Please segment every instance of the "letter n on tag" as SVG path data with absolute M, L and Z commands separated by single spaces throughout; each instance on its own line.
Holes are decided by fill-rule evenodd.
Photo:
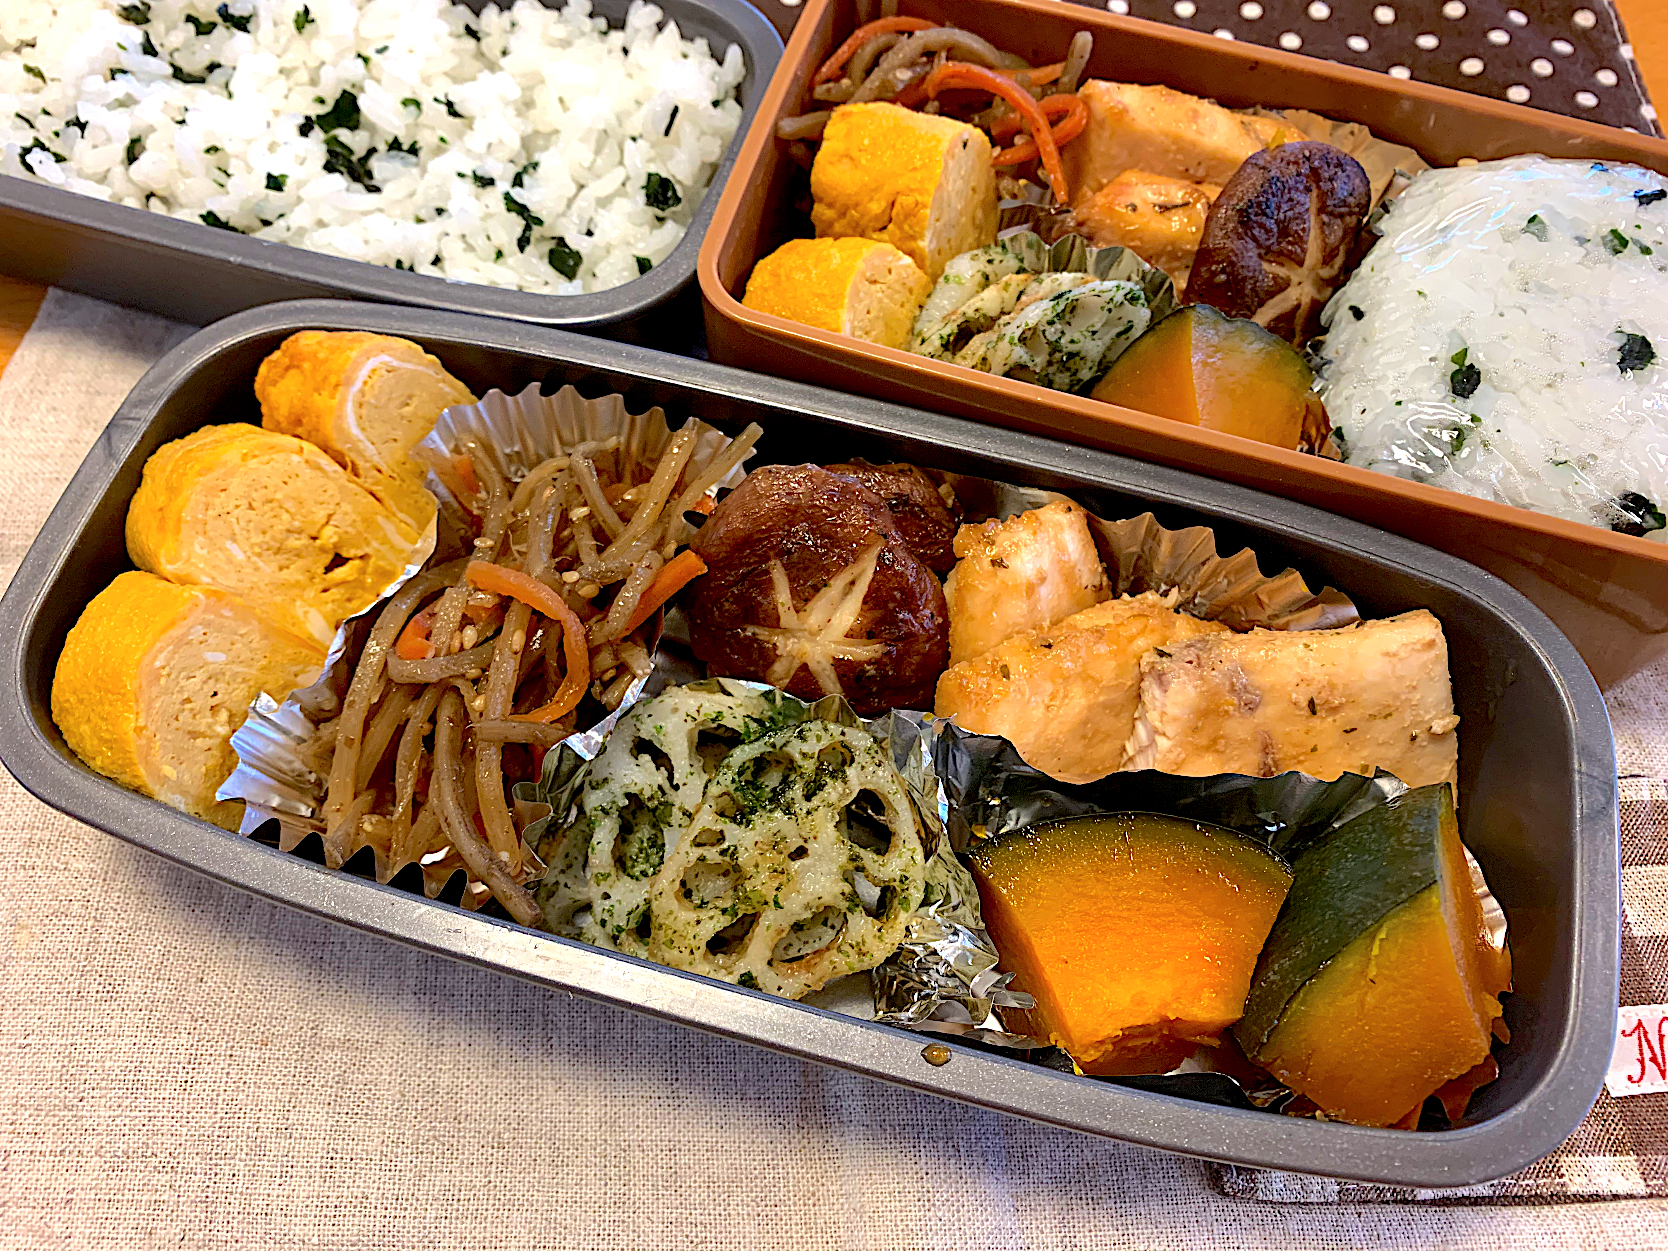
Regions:
M 1649 1093 L 1668 1093 L 1668 1004 L 1620 1008 L 1617 1035 L 1606 1081 L 1606 1088 L 1612 1097 Z

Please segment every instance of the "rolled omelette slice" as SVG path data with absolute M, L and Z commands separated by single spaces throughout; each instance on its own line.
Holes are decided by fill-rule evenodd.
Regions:
M 952 665 L 982 654 L 1012 636 L 1046 628 L 1111 596 L 1106 574 L 1083 510 L 1070 502 L 1058 501 L 1006 518 L 960 527 L 952 547 L 958 559 L 944 586 L 950 619 L 948 656 Z
M 210 586 L 242 596 L 250 605 L 290 632 L 326 645 L 342 621 L 372 604 L 416 554 L 418 535 L 320 449 L 304 440 L 241 423 L 206 427 L 159 449 L 148 461 L 127 515 L 126 536 L 130 556 L 138 567 L 179 583 Z
M 862 237 L 891 243 L 907 255 L 935 283 L 949 261 L 958 254 L 993 243 L 997 227 L 997 194 L 989 140 L 981 129 L 950 118 L 920 113 L 887 102 L 848 104 L 833 110 L 811 171 L 812 219 L 818 237 Z
M 51 697 L 52 715 L 69 746 L 89 767 L 123 785 L 234 831 L 241 817 L 242 803 L 215 801 L 214 792 L 237 764 L 229 739 L 242 724 L 252 701 L 263 691 L 278 700 L 316 680 L 324 665 L 324 649 L 279 629 L 234 596 L 202 587 L 177 585 L 149 572 L 124 572 L 90 602 L 68 634 L 56 668 Z
M 1347 772 L 1369 775 L 1381 767 L 1412 787 L 1457 781 L 1457 734 L 1446 643 L 1438 618 L 1421 608 L 1389 619 L 1357 623 L 1340 629 L 1308 631 L 1253 630 L 1244 634 L 1218 634 L 1186 641 L 1143 657 L 1140 701 L 1123 769 L 1153 768 L 1187 777 L 1231 773 L 1261 776 L 1297 771 L 1330 781 Z
M 1141 679 L 1141 656 L 1201 635 L 1227 633 L 1225 626 L 1188 615 L 1175 608 L 1176 595 L 1146 592 L 1103 602 L 1072 615 L 1050 627 L 1011 637 L 975 658 L 952 666 L 938 680 L 934 713 L 941 718 L 953 718 L 963 729 L 1006 737 L 1027 763 L 1062 781 L 1078 785 L 1116 772 L 1133 725 Z
M 793 239 L 757 263 L 749 280 L 743 302 L 746 306 L 888 347 L 904 347 L 917 313 L 933 285 L 911 258 L 887 242 L 854 238 Z
M 258 368 L 255 387 L 265 429 L 302 438 L 321 447 L 385 504 L 421 532 L 435 516 L 436 502 L 423 485 L 425 471 L 409 454 L 426 437 L 446 407 L 476 402 L 469 389 L 447 372 L 439 360 L 408 340 L 365 332 L 300 331 L 290 336 Z

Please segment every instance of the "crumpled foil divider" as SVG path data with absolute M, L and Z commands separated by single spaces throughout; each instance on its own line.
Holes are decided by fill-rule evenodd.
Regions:
M 949 722 L 938 722 L 933 746 L 934 768 L 945 791 L 947 835 L 958 850 L 978 840 L 1010 833 L 1047 821 L 1111 811 L 1147 811 L 1224 826 L 1258 840 L 1288 860 L 1321 835 L 1402 794 L 1410 788 L 1383 770 L 1371 778 L 1349 773 L 1328 782 L 1293 772 L 1266 778 L 1230 774 L 1190 778 L 1153 771 L 1121 772 L 1082 786 L 1062 783 L 1026 764 L 1004 738 L 970 733 Z M 1211 1048 L 1204 1048 L 1171 1073 L 1094 1079 L 1229 1106 L 1280 1109 L 1293 1094 L 1273 1077 L 1259 1072 L 1255 1085 L 1248 1085 L 1243 1072 L 1214 1071 Z M 1466 859 L 1491 942 L 1498 951 L 1506 946 L 1506 916 L 1484 879 L 1480 866 L 1467 848 Z M 1038 1057 L 1039 1061 L 1066 1071 L 1078 1071 L 1069 1059 L 1055 1053 Z M 1238 1068 L 1230 1050 L 1223 1063 Z
M 911 917 L 900 949 L 871 975 L 873 1011 L 863 1012 L 856 998 L 835 987 L 822 1005 L 882 1022 L 1014 1048 L 1035 1046 L 1031 1038 L 1006 1031 L 996 1009 L 1031 1007 L 1031 997 L 1007 989 L 1013 974 L 997 971 L 997 950 L 981 924 L 976 886 L 945 836 L 948 800 L 935 771 L 933 742 L 937 724 L 928 714 L 899 710 L 871 720 L 858 717 L 843 697 L 834 694 L 809 703 L 762 683 L 729 678 L 712 678 L 686 684 L 700 690 L 761 693 L 781 710 L 796 714 L 795 721 L 822 720 L 865 729 L 887 748 L 920 817 L 927 856 L 924 902 Z M 526 828 L 523 840 L 537 852 L 554 825 L 570 827 L 590 768 L 624 706 L 597 727 L 574 734 L 546 756 L 542 780 L 513 787 L 517 803 L 549 805 L 551 815 Z M 550 846 L 543 847 L 553 864 L 558 858 Z
M 441 562 L 467 553 L 474 532 L 468 514 L 432 472 L 425 483 L 439 501 L 438 518 L 418 559 L 370 607 L 342 624 L 333 641 L 323 676 L 312 687 L 292 693 L 281 703 L 263 693 L 253 702 L 247 719 L 231 740 L 240 763 L 216 794 L 219 799 L 241 799 L 247 804 L 239 832 L 251 836 L 270 820 L 279 822 L 279 849 L 289 853 L 310 835 L 325 833 L 320 819 L 328 777 L 311 768 L 304 749 L 316 726 L 303 707 L 318 707 L 326 692 L 344 694 L 364 638 L 387 600 L 433 556 Z M 622 449 L 634 451 L 640 463 L 658 456 L 673 434 L 659 406 L 633 415 L 617 393 L 588 400 L 570 385 L 547 397 L 535 382 L 513 397 L 495 389 L 475 404 L 446 408 L 422 445 L 449 457 L 477 451 L 490 455 L 511 487 L 541 462 L 579 444 L 618 438 Z M 449 846 L 424 853 L 418 860 L 427 897 L 436 898 L 456 873 L 467 875 L 461 903 L 472 911 L 492 899 L 489 888 L 469 874 L 461 857 Z M 693 417 L 700 432 L 689 463 L 705 464 L 731 441 L 728 435 Z M 391 862 L 379 847 L 356 836 L 344 861 L 349 861 L 366 845 L 373 847 L 376 880 L 386 884 L 408 864 Z M 648 678 L 630 687 L 622 709 L 635 702 Z M 718 487 L 734 486 L 744 472 L 738 467 Z M 606 466 L 609 452 L 596 457 Z

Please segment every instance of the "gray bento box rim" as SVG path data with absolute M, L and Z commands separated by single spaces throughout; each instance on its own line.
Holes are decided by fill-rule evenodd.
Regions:
M 780 59 L 784 44 L 776 28 L 746 0 L 654 0 L 685 37 L 704 36 L 720 59 L 732 43 L 742 47 L 747 72 L 738 90 L 744 113 L 683 238 L 664 262 L 631 281 L 606 290 L 576 295 L 537 294 L 417 274 L 265 241 L 150 212 L 112 204 L 25 178 L 0 174 L 0 245 L 11 276 L 62 287 L 197 325 L 264 304 L 313 297 L 341 297 L 503 317 L 544 325 L 599 330 L 638 337 L 662 328 L 654 315 L 692 287 L 699 248 L 752 117 Z M 593 11 L 618 29 L 631 0 L 593 0 Z M 459 0 L 478 13 L 488 0 Z M 551 8 L 564 0 L 539 0 Z
M 1372 528 L 1250 490 L 1113 455 L 607 341 L 494 319 L 335 301 L 307 301 L 249 311 L 198 332 L 156 363 L 129 395 L 72 480 L 0 602 L 0 758 L 24 786 L 53 807 L 190 868 L 274 901 L 452 958 L 782 1052 L 1050 1124 L 1221 1161 L 1422 1187 L 1471 1185 L 1516 1171 L 1555 1148 L 1582 1120 L 1602 1084 L 1615 1031 L 1619 924 L 1616 777 L 1606 706 L 1578 655 L 1544 615 L 1504 582 L 1457 559 Z M 1517 830 L 1505 846 L 1477 848 L 1509 910 L 1517 879 L 1543 872 L 1543 859 L 1567 858 L 1569 879 L 1549 885 L 1547 1008 L 1524 1007 L 1531 1029 L 1517 1025 L 1520 1058 L 1548 1057 L 1505 1109 L 1472 1127 L 1427 1134 L 1365 1129 L 1205 1105 L 1077 1077 L 952 1042 L 953 1062 L 937 1068 L 923 1062 L 922 1046 L 936 1040 L 706 980 L 457 909 L 322 867 L 185 816 L 97 776 L 69 756 L 51 721 L 46 697 L 63 631 L 96 588 L 87 562 L 122 567 L 121 517 L 144 457 L 161 441 L 213 418 L 225 397 L 247 393 L 255 362 L 287 333 L 304 328 L 373 330 L 417 339 L 478 385 L 592 380 L 592 391 L 622 389 L 634 409 L 661 402 L 675 424 L 690 410 L 731 425 L 754 416 L 787 441 L 814 435 L 821 459 L 864 452 L 1127 499 L 1118 507 L 1149 506 L 1165 525 L 1213 524 L 1223 552 L 1251 543 L 1268 566 L 1291 558 L 1313 578 L 1339 583 L 1371 612 L 1376 595 L 1417 594 L 1440 611 L 1452 637 L 1488 640 L 1464 661 L 1486 709 L 1461 710 L 1495 724 L 1496 735 L 1531 734 L 1530 748 L 1557 740 L 1555 767 L 1535 769 L 1519 740 L 1494 763 L 1461 758 L 1469 796 L 1484 768 L 1520 802 L 1561 804 L 1572 828 L 1537 848 L 1534 827 Z M 1518 952 L 1544 947 L 1521 928 L 1515 935 Z M 200 395 L 176 409 L 175 395 Z

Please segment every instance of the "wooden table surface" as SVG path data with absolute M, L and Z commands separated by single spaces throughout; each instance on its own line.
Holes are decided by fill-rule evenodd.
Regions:
M 1630 38 L 1650 96 L 1659 103 L 1668 102 L 1668 4 L 1661 0 L 1615 0 Z M 45 292 L 36 285 L 7 277 L 0 273 L 0 371 L 4 368 L 35 316 Z M 0 257 L 0 270 L 5 267 Z
M 1649 94 L 1654 102 L 1668 101 L 1668 5 L 1661 0 L 1614 0 L 1626 27 Z

